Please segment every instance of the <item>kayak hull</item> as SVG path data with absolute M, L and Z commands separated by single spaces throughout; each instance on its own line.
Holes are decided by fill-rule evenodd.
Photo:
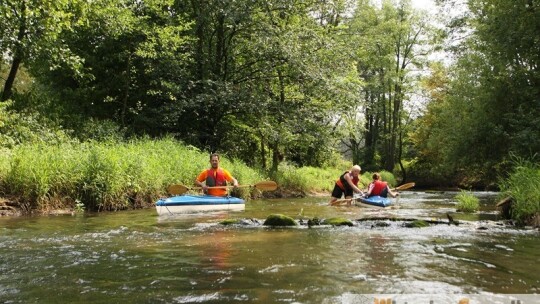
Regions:
M 362 207 L 378 207 L 383 208 L 388 207 L 392 205 L 392 201 L 388 198 L 379 196 L 372 196 L 368 198 L 357 198 L 355 201 L 355 205 Z
M 242 199 L 234 197 L 219 197 L 207 195 L 180 195 L 161 199 L 156 202 L 156 210 L 159 215 L 195 213 L 213 211 L 243 211 L 245 208 L 245 203 Z

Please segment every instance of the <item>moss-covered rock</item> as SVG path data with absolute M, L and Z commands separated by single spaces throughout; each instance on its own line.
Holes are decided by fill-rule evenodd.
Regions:
M 409 222 L 404 224 L 405 227 L 410 228 L 419 228 L 428 227 L 429 225 L 430 224 L 423 220 L 415 220 L 411 222 Z
M 337 218 L 333 218 L 325 219 L 323 222 L 323 224 L 327 225 L 338 226 L 353 226 L 353 223 L 348 219 L 336 217 Z
M 268 226 L 296 226 L 297 224 L 293 218 L 280 214 L 272 214 L 267 217 L 263 225 Z
M 220 222 L 219 223 L 219 224 L 224 225 L 232 225 L 240 223 L 238 219 L 227 219 L 225 220 L 224 220 Z

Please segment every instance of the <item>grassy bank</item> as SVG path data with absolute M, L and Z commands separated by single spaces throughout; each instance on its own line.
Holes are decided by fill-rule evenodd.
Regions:
M 166 187 L 174 182 L 191 186 L 198 173 L 209 166 L 208 154 L 193 148 L 187 147 L 172 139 L 138 140 L 125 143 L 102 142 L 50 144 L 35 144 L 21 145 L 9 150 L 3 150 L 0 165 L 0 189 L 5 196 L 18 203 L 24 211 L 38 210 L 43 211 L 64 208 L 72 208 L 78 203 L 83 203 L 86 210 L 116 210 L 132 208 L 152 204 L 157 198 L 166 194 Z M 239 162 L 224 157 L 221 165 L 232 172 L 236 178 L 244 184 L 251 184 L 265 179 L 260 173 Z
M 152 206 L 158 197 L 165 196 L 167 186 L 178 183 L 191 186 L 198 173 L 209 166 L 208 152 L 189 147 L 173 139 L 152 140 L 148 139 L 140 139 L 128 142 L 90 142 L 40 143 L 24 144 L 0 151 L 0 191 L 11 203 L 26 213 L 36 211 L 44 213 L 60 209 L 82 209 L 93 211 L 132 209 Z M 323 192 L 326 196 L 333 189 L 335 180 L 348 168 L 321 168 L 305 167 L 299 168 L 284 164 L 280 165 L 278 173 L 269 178 L 264 172 L 248 167 L 243 163 L 222 156 L 221 165 L 228 170 L 243 184 L 254 184 L 263 180 L 274 179 L 279 185 L 278 195 L 306 195 Z M 371 180 L 371 173 L 367 172 L 361 176 L 360 186 L 365 188 Z M 389 172 L 382 172 L 383 179 L 395 186 L 395 178 Z M 245 198 L 251 196 L 249 190 L 241 190 L 238 194 Z

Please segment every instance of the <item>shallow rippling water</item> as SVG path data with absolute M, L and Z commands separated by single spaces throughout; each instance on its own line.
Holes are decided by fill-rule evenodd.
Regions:
M 358 303 L 362 294 L 533 294 L 540 292 L 540 246 L 538 230 L 506 228 L 485 222 L 498 220 L 494 209 L 496 193 L 475 193 L 482 201 L 482 211 L 472 215 L 455 213 L 455 192 L 405 192 L 395 204 L 400 208 L 387 210 L 327 206 L 328 198 L 259 200 L 248 202 L 243 212 L 158 217 L 154 209 L 89 215 L 21 218 L 0 218 L 0 303 L 222 303 L 226 302 L 289 303 Z M 231 218 L 254 219 L 259 223 L 272 213 L 281 213 L 297 219 L 343 217 L 354 220 L 354 227 L 305 226 L 271 229 L 258 224 L 229 226 L 219 225 L 220 220 Z M 405 228 L 402 221 L 355 221 L 364 218 L 418 218 L 446 221 L 446 212 L 465 224 L 457 226 L 441 224 L 423 228 Z

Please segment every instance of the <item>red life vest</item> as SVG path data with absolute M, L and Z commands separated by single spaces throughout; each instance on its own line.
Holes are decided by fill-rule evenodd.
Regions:
M 380 195 L 387 186 L 387 182 L 383 182 L 383 181 L 378 180 L 373 182 L 373 188 L 370 194 L 372 196 L 376 196 Z
M 227 182 L 224 175 L 223 170 L 218 168 L 217 170 L 212 169 L 208 169 L 207 172 L 206 185 L 210 187 L 219 186 L 226 186 Z

